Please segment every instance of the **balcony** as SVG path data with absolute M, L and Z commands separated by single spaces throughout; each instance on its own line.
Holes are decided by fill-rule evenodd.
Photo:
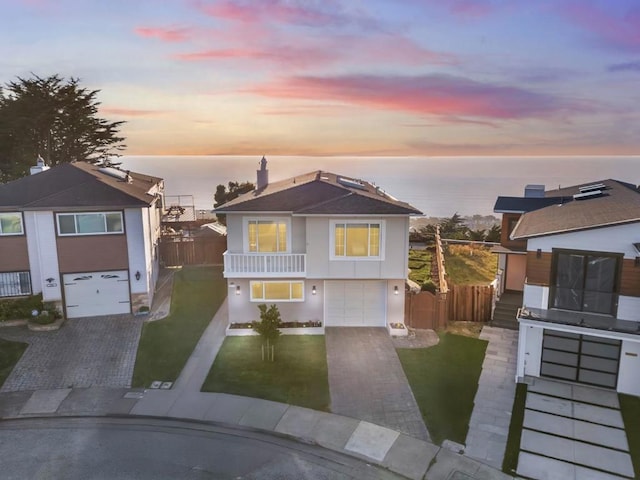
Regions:
M 293 278 L 304 278 L 306 275 L 306 254 L 260 253 L 230 253 L 227 251 L 223 254 L 224 262 L 224 278 L 280 277 Z

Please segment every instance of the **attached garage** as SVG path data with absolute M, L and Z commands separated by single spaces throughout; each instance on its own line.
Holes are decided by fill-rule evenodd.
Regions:
M 67 319 L 71 318 L 130 313 L 130 301 L 128 271 L 107 271 L 105 272 L 94 272 L 71 274 L 64 274 L 63 278 Z
M 386 323 L 386 281 L 325 281 L 325 327 L 342 326 L 346 327 L 367 326 L 384 327 Z
M 540 374 L 544 376 L 599 386 L 607 388 L 616 388 L 620 361 L 621 341 L 612 339 L 544 329 L 542 359 Z

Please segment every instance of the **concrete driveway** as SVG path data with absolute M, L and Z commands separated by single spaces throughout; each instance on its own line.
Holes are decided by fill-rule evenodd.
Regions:
M 325 331 L 330 392 L 332 413 L 339 414 L 384 426 L 423 440 L 429 440 L 429 435 L 390 336 L 384 328 L 347 327 L 333 328 L 328 327 Z
M 25 327 L 0 328 L 0 337 L 8 340 L 24 342 L 30 345 L 0 390 L 2 392 L 79 387 L 130 387 L 143 319 L 129 315 L 114 315 L 107 316 L 66 320 L 61 329 L 53 332 L 31 332 Z

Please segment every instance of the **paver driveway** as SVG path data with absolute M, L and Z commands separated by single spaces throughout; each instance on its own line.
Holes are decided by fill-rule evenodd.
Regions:
M 344 327 L 336 328 L 327 327 L 325 331 L 330 392 L 332 412 L 381 425 L 424 440 L 429 440 L 429 435 L 389 334 L 385 328 Z
M 143 320 L 126 314 L 99 317 L 70 319 L 65 322 L 60 330 L 52 332 L 31 332 L 25 326 L 0 329 L 0 337 L 10 340 L 28 343 L 28 348 L 0 390 L 4 392 L 13 391 L 97 386 L 110 387 L 130 387 Z

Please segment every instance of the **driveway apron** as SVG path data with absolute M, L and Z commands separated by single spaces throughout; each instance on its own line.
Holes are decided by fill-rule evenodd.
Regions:
M 401 364 L 394 348 L 393 343 L 386 329 L 358 327 L 354 328 L 329 328 L 325 329 L 331 405 L 331 412 L 381 425 L 420 439 L 429 440 L 429 435 Z
M 142 325 L 142 318 L 129 315 L 113 315 L 100 317 L 67 319 L 59 331 L 47 332 L 33 332 L 24 327 L 11 327 L 0 330 L 0 337 L 10 340 L 28 343 L 29 346 L 0 390 L 1 392 L 79 387 L 130 387 Z

